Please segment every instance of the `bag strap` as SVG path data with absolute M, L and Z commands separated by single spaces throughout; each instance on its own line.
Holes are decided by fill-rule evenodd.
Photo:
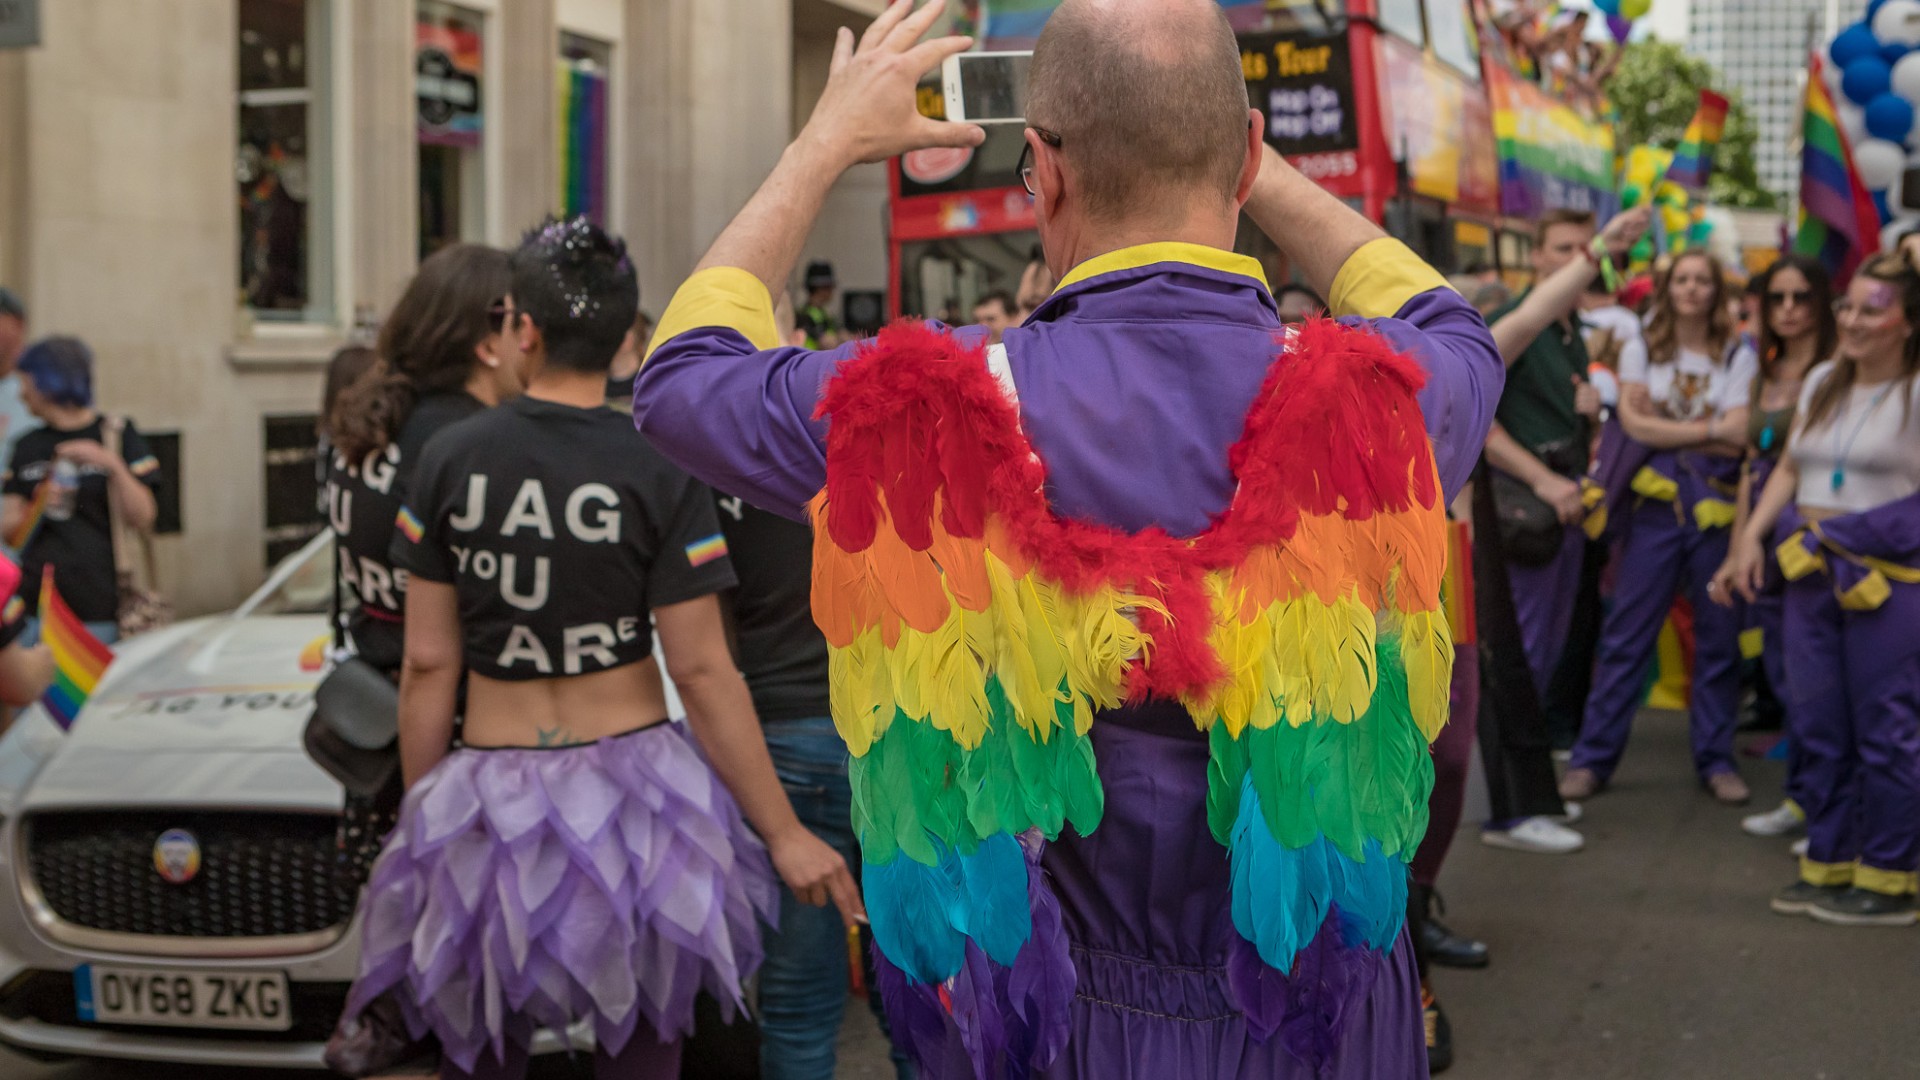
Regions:
M 132 580 L 138 588 L 154 589 L 158 579 L 156 562 L 150 536 L 143 530 L 135 530 L 125 525 L 120 514 L 114 511 L 110 488 L 107 500 L 116 576 Z M 103 444 L 111 456 L 124 462 L 124 433 L 126 422 L 123 416 L 112 415 L 103 418 Z M 131 551 L 135 546 L 140 550 L 140 563 L 135 565 Z

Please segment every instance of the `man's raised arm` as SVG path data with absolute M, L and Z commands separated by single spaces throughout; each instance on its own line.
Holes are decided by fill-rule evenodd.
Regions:
M 1504 383 L 1504 365 L 1482 316 L 1415 253 L 1302 175 L 1269 146 L 1245 212 L 1292 261 L 1310 287 L 1328 297 L 1332 314 L 1346 321 L 1367 323 L 1400 350 L 1419 359 L 1429 378 L 1419 397 L 1448 500 L 1470 476 L 1492 422 Z
M 919 41 L 942 12 L 942 0 L 914 9 L 913 0 L 895 0 L 856 42 L 851 30 L 840 29 L 827 85 L 807 124 L 748 203 L 720 235 L 665 310 L 635 386 L 635 425 L 668 457 L 708 484 L 772 511 L 795 517 L 824 480 L 823 431 L 811 417 L 822 386 L 848 348 L 818 353 L 779 345 L 771 294 L 783 287 L 835 181 L 850 167 L 924 147 L 977 147 L 985 136 L 978 126 L 931 120 L 916 112 L 915 88 L 921 76 L 971 45 L 970 37 L 948 37 Z

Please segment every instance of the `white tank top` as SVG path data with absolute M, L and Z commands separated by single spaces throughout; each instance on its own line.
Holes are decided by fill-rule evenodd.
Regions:
M 1920 492 L 1920 378 L 1853 387 L 1819 427 L 1797 430 L 1788 449 L 1799 473 L 1798 502 L 1801 507 L 1844 512 L 1861 512 Z M 1813 368 L 1802 387 L 1798 416 L 1808 417 L 1813 396 L 1835 367 L 1831 361 Z

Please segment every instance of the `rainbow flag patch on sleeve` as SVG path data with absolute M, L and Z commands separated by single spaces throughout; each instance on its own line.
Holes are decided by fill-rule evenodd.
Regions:
M 728 555 L 728 548 L 723 534 L 717 533 L 686 546 L 685 552 L 691 566 L 698 567 Z
M 406 537 L 412 543 L 420 543 L 424 533 L 422 522 L 408 508 L 402 507 L 396 517 L 395 525 Z

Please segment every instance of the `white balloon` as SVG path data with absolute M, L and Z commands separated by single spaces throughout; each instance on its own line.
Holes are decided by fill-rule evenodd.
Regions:
M 1895 63 L 1892 69 L 1892 82 L 1893 92 L 1920 107 L 1920 51 L 1908 53 Z
M 1867 139 L 1855 147 L 1855 162 L 1863 182 L 1867 188 L 1873 191 L 1884 191 L 1898 182 L 1906 166 L 1906 151 L 1899 145 L 1885 140 Z
M 1873 18 L 1871 28 L 1877 40 L 1883 45 L 1897 43 L 1909 46 L 1920 46 L 1920 0 L 1887 0 Z
M 1865 129 L 1865 116 L 1863 108 L 1842 98 L 1836 98 L 1836 113 L 1842 130 L 1846 136 L 1850 145 L 1857 146 L 1870 138 Z
M 1884 227 L 1880 236 L 1880 246 L 1883 251 L 1891 252 L 1896 249 L 1899 238 L 1908 231 L 1920 226 L 1920 214 L 1909 213 L 1894 218 Z

